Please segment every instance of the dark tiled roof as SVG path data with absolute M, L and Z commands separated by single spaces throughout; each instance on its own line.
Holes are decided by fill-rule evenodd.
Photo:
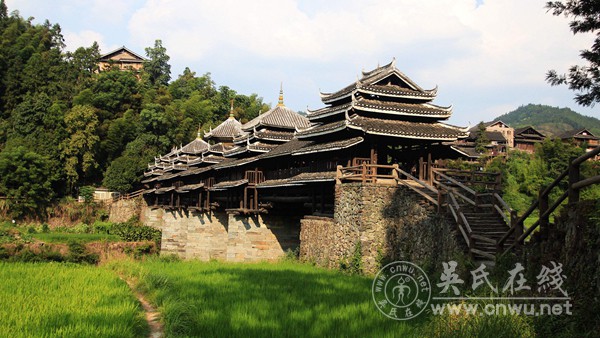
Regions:
M 224 156 L 228 157 L 244 153 L 248 150 L 245 144 L 240 146 L 236 146 L 224 152 Z
M 170 191 L 174 190 L 176 188 L 173 186 L 167 186 L 169 187 L 164 187 L 157 189 L 156 189 L 155 193 L 158 194 L 163 194 Z
M 486 137 L 488 141 L 502 142 L 506 142 L 507 141 L 503 134 L 499 131 L 485 131 L 485 137 Z M 468 134 L 467 140 L 475 142 L 479 137 L 480 132 L 477 130 L 475 131 L 470 131 Z
M 214 191 L 219 190 L 223 190 L 234 187 L 240 186 L 248 183 L 248 179 L 241 179 L 243 180 L 228 181 L 220 182 L 216 184 L 211 188 L 209 188 L 209 190 Z
M 291 178 L 295 182 L 299 182 L 304 183 L 311 182 L 334 181 L 336 176 L 336 171 L 328 171 L 326 172 L 309 172 L 301 173 Z
M 332 133 L 341 130 L 345 129 L 347 125 L 347 121 L 345 119 L 343 120 L 334 122 L 320 125 L 316 125 L 310 128 L 297 133 L 296 137 L 301 139 L 306 138 L 314 137 L 320 135 Z
M 348 148 L 361 143 L 364 139 L 361 137 L 355 137 L 353 138 L 333 141 L 329 142 L 318 143 L 314 143 L 305 146 L 292 152 L 292 155 L 300 155 L 318 152 L 330 151 Z
M 149 183 L 150 183 L 157 180 L 159 178 L 157 177 L 154 177 L 144 180 L 141 181 L 142 184 Z
M 440 140 L 448 141 L 466 137 L 467 135 L 456 127 L 449 126 L 442 123 L 430 123 L 389 120 L 356 116 L 350 120 L 349 127 L 355 129 L 363 130 L 364 132 L 372 134 L 415 139 Z
M 376 85 L 366 84 L 360 87 L 358 91 L 363 93 L 376 95 L 383 96 L 414 99 L 415 98 L 419 98 L 428 100 L 432 100 L 436 97 L 437 93 L 437 88 L 431 90 L 419 91 L 406 88 L 391 84 L 385 85 Z
M 451 116 L 452 112 L 451 107 L 441 107 L 430 104 L 414 104 L 391 102 L 381 101 L 377 100 L 359 99 L 354 104 L 355 108 L 371 112 L 384 113 L 398 115 L 428 117 L 445 119 Z
M 287 107 L 278 105 L 270 110 L 258 116 L 242 126 L 242 130 L 247 131 L 251 130 L 255 127 L 262 126 L 268 126 L 272 127 L 296 130 L 304 129 L 310 126 L 310 123 L 306 117 L 300 115 Z
M 302 148 L 303 147 L 309 145 L 313 143 L 313 141 L 305 140 L 300 140 L 295 138 L 285 143 L 278 146 L 269 152 L 258 156 L 262 159 L 265 158 L 269 158 L 288 155 L 292 154 L 292 152 Z
M 343 113 L 347 111 L 352 108 L 352 102 L 344 104 L 329 107 L 325 107 L 314 111 L 308 110 L 308 117 L 311 121 L 320 119 L 321 118 L 334 115 Z
M 176 189 L 177 192 L 182 193 L 183 193 L 199 189 L 203 187 L 204 185 L 203 183 L 199 183 L 197 184 L 191 184 L 182 186 Z
M 205 141 L 200 138 L 196 138 L 196 139 L 184 146 L 179 150 L 180 153 L 196 155 L 208 151 L 209 147 L 209 144 Z
M 181 173 L 180 176 L 187 176 L 199 174 L 206 172 L 207 172 L 214 169 L 213 166 L 208 166 L 204 167 L 191 169 L 188 169 L 188 170 Z
M 531 126 L 515 129 L 514 134 L 515 139 L 530 139 L 541 140 L 545 138 L 545 135 L 540 132 Z
M 140 62 L 145 60 L 147 59 L 142 56 L 141 56 L 124 46 L 122 46 L 112 51 L 107 53 L 100 56 L 99 61 L 107 61 L 111 60 L 111 57 L 120 53 L 123 52 L 129 53 L 135 57 L 136 58 L 132 60 L 128 59 L 123 59 L 119 61 L 131 61 Z
M 292 177 L 284 179 L 268 180 L 261 183 L 257 184 L 257 188 L 285 187 L 286 186 L 298 186 L 307 183 L 318 182 L 335 181 L 336 171 L 331 171 L 329 172 L 312 172 L 302 173 Z
M 271 144 L 260 142 L 256 142 L 247 146 L 247 147 L 249 151 L 260 152 L 267 152 L 277 147 L 277 144 Z
M 257 156 L 253 156 L 255 157 L 250 157 L 239 159 L 227 159 L 224 161 L 220 163 L 213 166 L 214 169 L 218 170 L 233 167 L 239 166 L 254 162 L 258 159 Z
M 158 177 L 157 180 L 158 181 L 163 181 L 168 180 L 180 175 L 180 173 L 168 173 L 170 174 L 165 174 Z
M 272 130 L 264 129 L 260 131 L 257 131 L 254 135 L 256 138 L 266 140 L 274 140 L 278 141 L 281 140 L 286 141 L 291 140 L 294 136 L 294 132 L 292 131 L 276 131 Z
M 242 132 L 242 124 L 233 117 L 229 117 L 229 118 L 207 133 L 205 136 L 206 139 L 215 138 L 232 138 L 239 136 Z
M 451 148 L 459 153 L 464 156 L 471 158 L 478 158 L 482 155 L 476 151 L 474 147 L 465 147 L 455 146 L 451 146 Z
M 218 153 L 222 153 L 221 154 L 227 150 L 231 149 L 233 147 L 231 146 L 228 147 L 223 144 L 224 143 L 219 142 L 210 146 L 209 150 L 212 152 Z
M 575 129 L 561 134 L 560 138 L 563 139 L 577 138 L 580 139 L 589 139 L 596 140 L 600 139 L 592 134 L 587 128 L 582 128 L 578 129 Z M 583 133 L 587 133 L 587 135 L 583 135 Z
M 363 76 L 360 80 L 334 93 L 321 93 L 321 98 L 324 103 L 331 103 L 350 96 L 357 91 L 363 90 L 366 93 L 381 94 L 385 96 L 406 96 L 411 93 L 410 97 L 414 98 L 419 97 L 429 101 L 433 99 L 437 93 L 437 89 L 429 90 L 424 90 L 414 82 L 407 76 L 398 70 L 395 66 L 395 59 L 387 65 L 380 67 L 368 72 L 362 72 Z M 408 85 L 411 89 L 401 89 L 402 93 L 398 90 L 399 86 L 390 87 L 387 85 L 380 87 L 368 87 L 371 86 L 377 86 L 377 82 L 386 78 L 391 75 L 395 75 L 403 82 Z M 381 92 L 385 86 L 387 92 Z

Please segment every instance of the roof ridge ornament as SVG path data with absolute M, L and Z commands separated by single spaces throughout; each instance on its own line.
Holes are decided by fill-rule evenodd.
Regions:
M 280 84 L 280 90 L 278 104 L 277 106 L 284 106 L 283 96 L 283 92 L 282 81 Z
M 234 119 L 234 99 L 231 99 L 230 102 L 230 110 L 229 119 Z

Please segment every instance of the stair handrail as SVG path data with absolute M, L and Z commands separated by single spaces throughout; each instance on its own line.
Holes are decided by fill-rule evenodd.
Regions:
M 433 183 L 449 193 L 451 190 L 457 196 L 468 203 L 474 206 L 477 206 L 476 199 L 477 201 L 477 192 L 463 184 L 463 183 L 443 173 L 438 169 L 433 169 L 432 172 L 436 175 L 447 181 L 453 183 L 466 192 L 473 195 L 474 199 L 468 197 L 464 194 L 453 188 L 443 183 L 438 179 L 434 176 Z
M 420 180 L 414 176 L 403 170 L 399 168 L 397 164 L 394 164 L 393 167 L 394 172 L 397 173 L 395 178 L 397 182 L 412 190 L 420 195 L 429 201 L 433 204 L 438 207 L 438 211 L 441 206 L 440 204 L 442 203 L 441 198 L 440 191 L 434 187 Z M 437 195 L 437 199 L 435 199 L 426 193 L 409 184 L 405 180 L 399 179 L 400 175 L 404 175 L 409 179 L 417 183 L 426 189 Z
M 509 229 L 513 226 L 511 223 L 514 218 L 515 214 L 515 210 L 512 209 L 502 198 L 498 193 L 493 193 L 493 197 L 495 198 L 496 203 L 494 203 L 494 208 L 504 220 Z
M 600 154 L 600 145 L 592 150 L 571 161 L 567 170 L 563 171 L 552 183 L 539 192 L 539 197 L 530 206 L 523 215 L 518 218 L 507 232 L 498 242 L 498 252 L 502 251 L 505 241 L 514 233 L 524 230 L 524 222 L 537 208 L 541 212 L 537 221 L 533 224 L 525 231 L 517 237 L 513 244 L 503 251 L 502 255 L 507 254 L 511 249 L 520 244 L 538 227 L 547 222 L 549 217 L 568 196 L 570 203 L 575 203 L 579 201 L 579 191 L 584 188 L 591 185 L 600 183 L 600 174 L 586 179 L 580 179 L 580 165 L 587 160 Z M 563 179 L 568 176 L 569 178 L 569 188 L 550 206 L 548 206 L 548 198 L 553 189 L 557 187 Z

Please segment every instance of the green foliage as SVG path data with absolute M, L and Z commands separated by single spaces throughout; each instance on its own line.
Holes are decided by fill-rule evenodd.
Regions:
M 363 273 L 362 252 L 362 246 L 360 240 L 356 242 L 351 257 L 342 259 L 340 262 L 340 270 L 344 272 L 348 273 L 352 275 L 360 275 Z
M 171 67 L 168 62 L 170 58 L 166 53 L 166 48 L 162 44 L 162 40 L 155 40 L 154 47 L 145 48 L 146 54 L 149 59 L 144 62 L 144 72 L 148 74 L 150 82 L 154 85 L 167 85 L 170 79 Z
M 94 197 L 95 189 L 93 186 L 82 186 L 79 191 L 79 195 L 84 198 L 85 203 L 91 203 L 94 201 Z
M 477 132 L 478 132 L 477 136 L 475 140 L 475 149 L 478 153 L 482 154 L 486 152 L 486 147 L 489 143 L 490 142 L 486 135 L 486 127 L 484 123 L 480 122 L 478 126 L 478 128 Z
M 23 147 L 16 147 L 18 148 L 4 149 L 0 154 L 0 193 L 8 198 L 7 201 L 9 207 L 14 216 L 18 218 L 30 214 L 41 215 L 42 212 L 49 203 L 53 195 L 51 185 L 48 160 L 40 154 L 27 150 Z
M 86 106 L 76 105 L 65 116 L 65 124 L 70 137 L 63 142 L 61 146 L 65 163 L 65 169 L 68 182 L 72 188 L 81 178 L 90 177 L 98 165 L 95 159 L 95 155 L 94 151 L 100 139 L 96 132 L 98 125 L 98 121 L 95 109 L 90 106 Z
M 582 115 L 568 108 L 561 108 L 544 105 L 539 105 L 530 104 L 520 107 L 513 111 L 500 116 L 494 120 L 501 120 L 514 128 L 518 128 L 532 126 L 537 130 L 549 137 L 558 136 L 568 131 L 585 127 L 596 135 L 600 135 L 600 121 L 596 118 Z
M 568 85 L 569 89 L 579 92 L 575 97 L 575 101 L 579 104 L 586 106 L 591 106 L 600 101 L 600 72 L 598 72 L 600 65 L 600 7 L 597 0 L 564 0 L 562 1 L 551 1 L 547 2 L 546 7 L 553 15 L 559 16 L 563 15 L 572 20 L 569 25 L 571 30 L 574 34 L 585 33 L 592 33 L 596 37 L 590 49 L 582 50 L 579 55 L 587 65 L 581 66 L 577 65 L 570 67 L 568 74 L 559 75 L 555 70 L 548 71 L 546 79 L 552 85 L 560 85 L 564 84 Z
M 169 59 L 160 39 L 146 51 L 149 58 L 142 73 L 121 70 L 115 66 L 98 73 L 99 48 L 97 42 L 88 47 L 79 47 L 73 52 L 63 52 L 64 46 L 60 26 L 45 22 L 39 25 L 33 24 L 31 19 L 23 19 L 16 10 L 10 15 L 3 1 L 0 10 L 0 125 L 0 151 L 5 154 L 23 146 L 24 153 L 35 153 L 44 158 L 44 173 L 34 180 L 45 188 L 48 181 L 50 192 L 26 194 L 28 201 L 25 205 L 2 202 L 2 212 L 22 216 L 35 216 L 36 212 L 43 214 L 53 197 L 65 197 L 75 192 L 75 187 L 83 185 L 104 185 L 114 190 L 124 192 L 138 187 L 141 175 L 153 157 L 166 152 L 175 145 L 185 144 L 195 138 L 200 126 L 207 129 L 220 123 L 229 115 L 230 100 L 234 99 L 234 115 L 243 122 L 270 108 L 256 94 L 242 95 L 226 86 L 217 87 L 209 73 L 199 76 L 187 68 L 171 85 Z M 28 186 L 28 175 L 12 174 L 18 186 Z M 32 195 L 38 207 L 32 210 Z M 10 193 L 22 196 L 23 191 Z

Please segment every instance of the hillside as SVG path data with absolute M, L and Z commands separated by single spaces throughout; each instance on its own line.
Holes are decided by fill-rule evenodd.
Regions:
M 566 131 L 585 127 L 596 135 L 600 135 L 600 120 L 596 118 L 582 115 L 568 108 L 561 108 L 544 105 L 539 105 L 529 104 L 520 107 L 513 111 L 499 116 L 494 120 L 501 120 L 514 128 L 526 127 L 530 125 L 548 136 L 556 136 Z

